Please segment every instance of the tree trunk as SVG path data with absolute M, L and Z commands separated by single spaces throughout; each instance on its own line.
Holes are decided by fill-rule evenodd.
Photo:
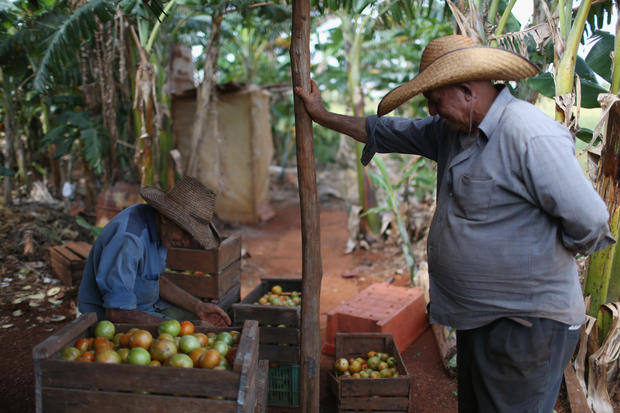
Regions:
M 312 121 L 299 97 L 295 96 L 294 104 L 295 110 L 295 128 L 297 148 L 297 161 L 301 214 L 302 254 L 302 292 L 303 298 L 301 312 L 301 358 L 300 381 L 301 407 L 303 413 L 319 413 L 320 399 L 319 389 L 320 367 L 320 331 L 319 326 L 322 267 L 320 245 L 320 227 L 313 138 Z M 310 21 L 310 0 L 295 0 L 293 4 L 292 27 L 292 39 L 290 52 L 293 86 L 310 90 L 310 60 L 309 43 Z
M 5 150 L 4 167 L 9 170 L 11 170 L 14 157 L 14 148 L 13 144 L 14 136 L 14 131 L 13 127 L 15 123 L 11 95 L 11 89 L 8 77 L 0 66 L 0 77 L 2 78 L 4 107 L 5 107 L 5 120 L 4 124 L 5 136 Z M 4 205 L 7 206 L 12 204 L 12 198 L 13 178 L 10 176 L 4 176 Z
M 221 36 L 221 29 L 222 15 L 218 13 L 212 16 L 210 31 L 210 39 L 204 62 L 204 78 L 199 90 L 197 98 L 197 106 L 194 127 L 192 133 L 192 137 L 189 156 L 185 170 L 185 175 L 196 176 L 199 170 L 199 149 L 204 136 L 210 131 L 217 131 L 217 124 L 209 125 L 209 119 L 217 123 L 216 116 L 210 116 L 213 107 L 216 83 L 217 60 L 219 56 Z

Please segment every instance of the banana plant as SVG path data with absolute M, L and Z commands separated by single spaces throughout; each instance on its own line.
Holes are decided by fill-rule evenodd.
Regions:
M 400 243 L 409 273 L 410 278 L 412 285 L 417 286 L 419 285 L 416 275 L 415 260 L 413 249 L 406 223 L 401 212 L 400 195 L 399 191 L 420 166 L 419 164 L 415 164 L 405 171 L 397 184 L 392 185 L 390 175 L 383 160 L 380 156 L 375 156 L 374 162 L 381 174 L 370 172 L 369 174 L 374 184 L 382 189 L 386 194 L 385 205 L 374 207 L 361 214 L 377 214 L 381 212 L 387 211 L 391 212 L 394 217 L 400 239 Z

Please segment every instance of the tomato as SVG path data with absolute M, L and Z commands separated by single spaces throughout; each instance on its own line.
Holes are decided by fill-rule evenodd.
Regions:
M 345 358 L 339 358 L 335 363 L 335 368 L 339 373 L 343 373 L 348 372 L 349 364 L 348 360 Z
M 195 336 L 191 335 L 186 335 L 182 337 L 181 337 L 179 345 L 180 350 L 184 353 L 188 354 L 192 352 L 192 351 L 201 347 L 200 342 Z
M 79 349 L 75 347 L 71 346 L 67 347 L 65 347 L 62 351 L 60 357 L 63 360 L 74 360 L 79 357 L 81 353 Z
M 195 367 L 199 366 L 198 365 L 198 362 L 200 358 L 207 350 L 205 347 L 201 347 L 192 351 L 189 355 L 193 362 Z
M 167 361 L 167 365 L 170 366 L 175 367 L 192 368 L 194 367 L 193 360 L 186 354 L 181 353 L 177 353 L 169 358 Z
M 151 356 L 149 352 L 145 349 L 141 347 L 135 347 L 130 350 L 126 361 L 130 364 L 139 365 L 148 365 L 151 360 Z
M 203 368 L 212 369 L 221 363 L 222 357 L 218 351 L 214 349 L 209 349 L 200 357 L 198 363 L 199 367 Z
M 104 337 L 108 339 L 108 340 L 112 340 L 115 334 L 115 327 L 113 323 L 107 320 L 102 320 L 96 325 L 94 333 L 96 337 Z
M 81 338 L 77 340 L 75 347 L 82 353 L 89 350 L 94 340 L 93 338 Z
M 179 335 L 182 336 L 194 334 L 195 328 L 194 324 L 190 321 L 182 321 L 180 324 L 180 330 Z
M 208 338 L 206 334 L 202 333 L 194 333 L 193 336 L 197 338 L 201 346 L 202 347 L 206 347 L 208 343 Z
M 148 350 L 152 344 L 153 340 L 152 336 L 150 332 L 146 330 L 138 330 L 131 335 L 129 339 L 129 347 L 131 348 L 140 347 Z
M 94 353 L 90 351 L 84 351 L 75 361 L 90 362 L 94 361 L 94 357 L 95 357 Z
M 121 358 L 119 354 L 115 351 L 111 349 L 106 349 L 108 350 L 105 350 L 95 354 L 95 358 L 94 360 L 95 362 L 104 363 L 110 363 L 114 364 L 121 363 Z
M 163 333 L 167 333 L 174 337 L 178 336 L 180 332 L 181 327 L 179 321 L 172 319 L 170 320 L 166 320 L 161 323 L 158 327 L 158 332 L 159 334 Z

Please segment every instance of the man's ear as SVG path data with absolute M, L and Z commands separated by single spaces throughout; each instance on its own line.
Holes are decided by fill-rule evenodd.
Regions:
M 465 101 L 470 102 L 476 99 L 476 96 L 473 88 L 471 83 L 469 82 L 464 82 L 458 85 L 459 89 L 460 88 L 464 95 Z

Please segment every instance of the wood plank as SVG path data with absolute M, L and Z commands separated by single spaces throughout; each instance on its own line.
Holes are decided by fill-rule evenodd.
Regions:
M 65 246 L 74 253 L 84 259 L 87 259 L 92 245 L 86 242 L 82 241 L 75 242 L 73 241 L 65 242 Z
M 362 396 L 401 396 L 407 398 L 409 397 L 410 383 L 409 377 L 400 377 L 370 379 L 350 378 L 340 378 L 340 398 Z
M 174 270 L 187 270 L 200 271 L 212 274 L 219 272 L 241 257 L 241 234 L 235 233 L 223 241 L 217 249 L 211 249 L 207 250 L 201 249 L 169 248 L 167 255 L 166 266 Z
M 224 269 L 219 273 L 207 275 L 188 274 L 165 272 L 163 276 L 174 283 L 181 288 L 195 296 L 201 298 L 208 298 L 215 299 L 220 298 L 238 284 L 240 285 L 241 269 L 241 260 L 237 260 Z
M 72 345 L 78 338 L 83 337 L 86 330 L 97 322 L 97 317 L 95 313 L 87 313 L 82 315 L 77 319 L 73 320 L 55 333 L 33 348 L 33 359 L 37 360 L 47 358 L 58 352 L 67 345 Z
M 240 339 L 236 357 L 232 367 L 233 371 L 240 372 L 244 369 L 244 360 L 241 356 L 244 354 L 249 354 L 256 360 L 258 360 L 258 344 L 259 336 L 258 323 L 254 320 L 245 320 L 243 326 L 242 333 Z
M 87 412 L 110 413 L 141 413 L 145 412 L 154 413 L 186 412 L 191 413 L 236 413 L 236 401 L 218 400 L 203 398 L 178 397 L 149 394 L 141 394 L 53 388 L 45 387 L 43 391 L 43 411 L 48 412 L 80 413 Z
M 261 278 L 260 284 L 258 285 L 245 296 L 241 303 L 246 304 L 252 304 L 256 302 L 265 294 L 270 291 L 273 286 L 277 285 L 281 286 L 283 292 L 291 292 L 296 291 L 301 293 L 302 287 L 302 282 L 301 278 L 291 278 L 269 277 Z
M 249 304 L 237 303 L 239 304 L 233 304 L 234 323 L 237 324 L 241 323 L 245 320 L 251 319 L 256 320 L 261 324 L 269 324 L 278 325 L 283 324 L 289 327 L 298 327 L 300 324 L 301 313 L 299 307 L 277 306 L 271 306 L 255 304 Z
M 256 388 L 257 399 L 256 404 L 256 413 L 266 413 L 268 404 L 269 386 L 268 373 L 269 365 L 267 360 L 259 360 L 255 386 Z
M 260 344 L 286 344 L 299 345 L 299 329 L 295 328 L 285 327 L 260 327 Z
M 218 305 L 221 308 L 228 313 L 232 320 L 232 305 L 239 302 L 240 298 L 240 294 L 241 288 L 240 284 L 235 286 L 221 298 L 211 300 L 211 303 Z
M 335 339 L 335 350 L 336 358 L 349 357 L 357 355 L 365 355 L 370 351 L 387 352 L 392 350 L 387 343 L 391 333 L 337 333 Z
M 582 389 L 572 364 L 569 364 L 564 371 L 564 379 L 571 412 L 580 413 L 593 413 L 587 402 L 586 396 Z
M 271 362 L 283 363 L 288 364 L 293 364 L 297 365 L 300 364 L 300 347 L 298 346 L 265 345 L 259 345 L 259 358 L 263 360 L 267 360 Z
M 240 376 L 238 372 L 226 370 L 221 370 L 169 367 L 154 368 L 150 366 L 143 366 L 124 364 L 84 363 L 50 359 L 46 359 L 39 362 L 42 380 L 40 384 L 44 387 L 51 387 L 81 389 L 98 389 L 106 391 L 112 391 L 147 392 L 165 394 L 184 394 L 192 396 L 204 396 L 209 395 L 222 396 L 228 399 L 236 399 Z

